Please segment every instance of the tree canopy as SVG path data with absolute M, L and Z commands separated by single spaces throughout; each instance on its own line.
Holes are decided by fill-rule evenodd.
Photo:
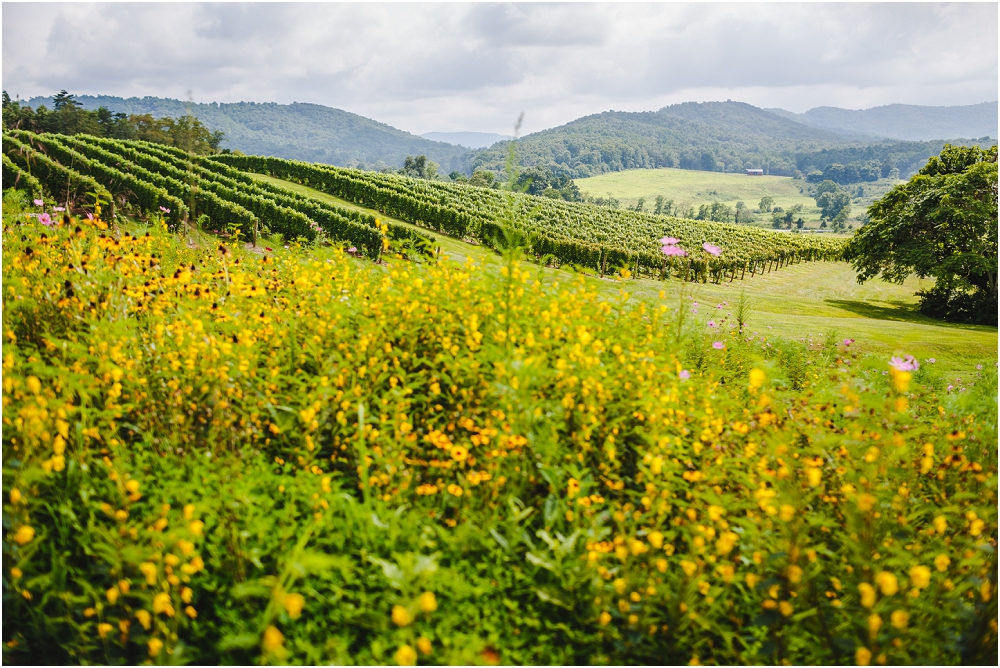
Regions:
M 136 139 L 174 146 L 198 154 L 212 154 L 220 152 L 220 146 L 225 137 L 222 131 L 211 131 L 196 118 L 190 115 L 184 115 L 175 119 L 168 117 L 155 118 L 150 114 L 131 114 L 111 111 L 103 106 L 91 111 L 80 106 L 74 95 L 64 90 L 53 97 L 53 111 L 41 104 L 36 110 L 12 100 L 7 93 L 3 91 L 3 129 L 19 129 L 42 133 L 51 133 L 68 135 L 87 134 L 117 139 Z
M 985 150 L 975 147 L 945 145 L 939 157 L 934 157 L 906 183 L 895 187 L 868 209 L 869 224 L 865 225 L 847 245 L 845 256 L 854 265 L 860 283 L 876 277 L 901 284 L 910 274 L 937 279 L 932 289 L 921 293 L 921 309 L 930 315 L 954 321 L 996 325 L 997 321 L 997 214 L 997 145 Z

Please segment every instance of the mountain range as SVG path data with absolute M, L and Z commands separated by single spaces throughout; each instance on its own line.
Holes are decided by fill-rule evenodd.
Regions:
M 953 138 L 997 137 L 998 117 L 998 102 L 984 102 L 979 104 L 960 106 L 923 106 L 896 104 L 882 106 L 861 110 L 851 110 L 832 107 L 818 107 L 800 114 L 778 109 L 766 109 L 772 113 L 814 127 L 854 136 L 863 135 L 890 139 L 924 141 Z
M 508 140 L 514 138 L 510 135 L 504 135 L 495 133 L 462 131 L 460 132 L 431 132 L 420 134 L 421 137 L 434 141 L 444 142 L 472 149 L 486 148 L 500 141 Z
M 891 105 L 865 110 L 819 107 L 800 114 L 778 109 L 763 109 L 738 101 L 675 104 L 653 112 L 606 112 L 586 116 L 564 125 L 527 135 L 518 142 L 518 157 L 525 166 L 547 166 L 575 178 L 632 168 L 669 167 L 729 171 L 759 166 L 771 174 L 790 175 L 823 169 L 832 162 L 879 160 L 884 172 L 893 166 L 904 176 L 939 151 L 945 140 L 989 144 L 997 135 L 997 102 L 951 107 Z M 442 172 L 470 172 L 477 167 L 502 173 L 509 137 L 492 133 L 468 132 L 430 132 L 419 136 L 344 110 L 309 103 L 190 103 L 164 97 L 127 98 L 83 95 L 76 99 L 87 110 L 103 106 L 115 112 L 177 117 L 191 113 L 211 129 L 225 132 L 224 147 L 242 152 L 371 169 L 399 168 L 407 156 L 423 154 L 440 165 Z M 26 102 L 29 106 L 52 105 L 52 97 L 35 97 Z
M 303 103 L 288 104 L 243 102 L 235 103 L 190 103 L 174 99 L 153 97 L 133 98 L 81 95 L 75 98 L 82 108 L 90 110 L 103 106 L 113 111 L 129 114 L 150 114 L 157 118 L 167 116 L 176 118 L 191 113 L 210 129 L 223 131 L 225 135 L 224 147 L 250 154 L 266 155 L 345 166 L 368 168 L 400 167 L 408 155 L 426 155 L 447 171 L 467 169 L 469 157 L 468 149 L 448 143 L 430 140 L 356 114 L 322 105 Z M 34 108 L 43 103 L 51 108 L 53 98 L 37 97 L 26 102 Z

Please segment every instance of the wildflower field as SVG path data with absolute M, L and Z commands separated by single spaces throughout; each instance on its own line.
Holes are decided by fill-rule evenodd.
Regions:
M 333 247 L 298 242 L 263 254 L 203 233 L 169 231 L 170 212 L 105 223 L 99 205 L 80 217 L 24 205 L 6 196 L 3 221 L 3 656 L 6 663 L 695 664 L 994 664 L 997 659 L 997 360 L 985 359 L 965 392 L 951 394 L 924 359 L 859 355 L 851 339 L 828 338 L 822 347 L 745 334 L 732 318 L 694 312 L 681 281 L 665 281 L 658 304 L 630 301 L 624 281 L 618 299 L 604 299 L 584 278 L 567 272 L 551 281 L 513 250 L 504 251 L 500 271 L 388 250 L 377 264 Z M 375 226 L 383 250 L 392 231 Z

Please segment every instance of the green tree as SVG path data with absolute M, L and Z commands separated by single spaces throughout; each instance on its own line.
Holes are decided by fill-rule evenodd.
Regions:
M 758 205 L 758 210 L 761 212 L 771 212 L 772 208 L 774 205 L 774 199 L 771 195 L 767 195 L 762 197 Z
M 657 195 L 655 202 L 654 214 L 659 215 L 675 215 L 674 206 L 674 200 L 667 200 L 663 195 Z
M 935 278 L 934 288 L 920 293 L 921 310 L 932 316 L 955 321 L 997 325 L 997 283 L 997 146 L 986 149 L 946 145 L 939 157 L 934 157 L 906 183 L 896 186 L 867 210 L 870 221 L 858 231 L 845 248 L 845 258 L 851 261 L 862 283 L 874 277 L 901 284 L 910 274 Z
M 491 188 L 495 186 L 496 182 L 496 176 L 492 171 L 480 170 L 475 170 L 469 180 L 469 185 Z
M 837 221 L 842 224 L 850 213 L 851 198 L 849 193 L 832 180 L 825 180 L 816 187 L 815 202 L 821 209 L 821 220 Z
M 706 220 L 716 222 L 732 222 L 734 215 L 734 211 L 732 207 L 720 202 L 714 202 L 710 205 L 706 204 L 700 206 L 697 214 L 694 219 L 699 220 Z
M 749 207 L 742 201 L 737 201 L 735 209 L 735 223 L 748 223 L 753 221 L 754 217 Z

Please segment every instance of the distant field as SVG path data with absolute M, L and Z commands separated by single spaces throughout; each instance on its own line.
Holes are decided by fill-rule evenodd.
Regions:
M 819 227 L 820 210 L 808 194 L 808 183 L 788 177 L 770 176 L 753 177 L 741 174 L 662 168 L 629 170 L 575 180 L 581 191 L 595 197 L 603 197 L 609 194 L 622 201 L 623 206 L 634 207 L 639 198 L 645 198 L 645 210 L 652 211 L 658 195 L 673 201 L 678 208 L 694 207 L 718 201 L 734 207 L 737 201 L 743 201 L 750 209 L 756 209 L 761 198 L 768 194 L 775 199 L 775 205 L 786 209 L 800 203 L 803 207 L 802 216 L 808 227 Z M 870 197 L 852 205 L 852 214 L 857 214 L 870 203 Z M 769 226 L 771 217 L 767 214 L 758 214 L 758 222 Z M 880 188 L 873 184 L 865 187 L 866 192 L 883 190 L 889 185 L 878 183 L 884 186 Z M 858 186 L 847 186 L 853 196 Z

